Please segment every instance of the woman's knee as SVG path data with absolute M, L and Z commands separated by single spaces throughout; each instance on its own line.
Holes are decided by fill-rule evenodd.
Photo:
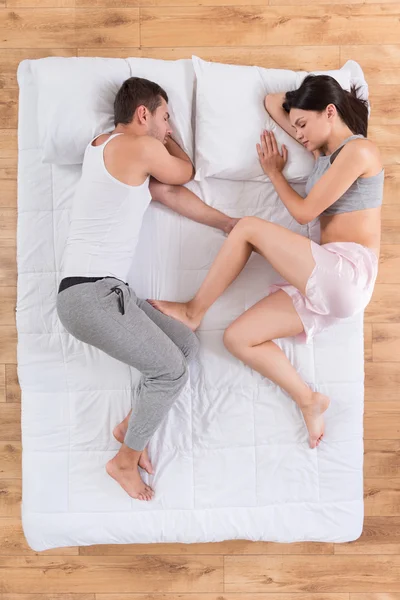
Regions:
M 236 356 L 241 353 L 241 352 L 246 346 L 246 344 L 239 332 L 235 326 L 230 325 L 225 331 L 223 335 L 223 342 L 228 351 L 232 354 Z

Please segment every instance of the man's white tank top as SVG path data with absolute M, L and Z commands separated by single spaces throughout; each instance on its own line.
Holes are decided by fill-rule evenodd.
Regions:
M 104 161 L 104 147 L 115 137 L 122 134 L 112 134 L 103 144 L 93 146 L 91 141 L 85 151 L 82 169 L 82 175 L 77 187 L 73 200 L 69 233 L 63 258 L 62 277 L 80 276 L 91 277 L 101 277 L 110 276 L 126 281 L 136 249 L 144 214 L 151 200 L 148 177 L 143 184 L 136 186 L 126 184 L 113 177 L 107 170 Z

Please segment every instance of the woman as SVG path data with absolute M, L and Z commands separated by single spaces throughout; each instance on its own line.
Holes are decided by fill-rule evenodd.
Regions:
M 185 303 L 149 300 L 154 307 L 196 329 L 208 309 L 240 273 L 254 250 L 262 255 L 288 283 L 273 286 L 272 293 L 253 306 L 231 324 L 224 333 L 224 343 L 233 355 L 283 388 L 300 407 L 309 433 L 311 449 L 319 445 L 324 433 L 323 414 L 329 406 L 329 398 L 311 390 L 301 378 L 284 353 L 272 340 L 296 335 L 302 341 L 308 341 L 319 332 L 336 322 L 362 311 L 370 301 L 377 274 L 380 242 L 380 207 L 382 202 L 384 174 L 378 149 L 367 138 L 368 104 L 356 97 L 355 88 L 347 93 L 331 76 L 307 76 L 298 90 L 265 97 L 265 107 L 278 124 L 315 156 L 315 166 L 307 182 L 305 199 L 296 193 L 281 174 L 287 159 L 287 149 L 283 146 L 280 155 L 273 133 L 264 131 L 256 148 L 262 166 L 291 215 L 303 225 L 320 216 L 321 237 L 320 245 L 280 226 L 255 217 L 246 217 L 240 220 L 223 245 L 203 283 L 193 299 Z

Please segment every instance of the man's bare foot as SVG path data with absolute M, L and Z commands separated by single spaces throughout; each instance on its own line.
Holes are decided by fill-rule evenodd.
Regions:
M 154 492 L 151 487 L 146 485 L 141 478 L 138 469 L 138 460 L 140 453 L 127 447 L 124 443 L 117 455 L 107 463 L 106 470 L 109 475 L 120 484 L 123 489 L 134 499 L 148 501 L 153 498 Z
M 201 322 L 201 317 L 196 316 L 196 317 L 191 314 L 190 307 L 190 303 L 185 303 L 165 301 L 148 299 L 146 300 L 155 308 L 161 312 L 182 322 L 194 332 L 199 326 Z
M 224 233 L 229 234 L 235 226 L 239 221 L 241 219 L 237 218 L 228 218 L 226 223 L 227 224 L 223 225 L 222 230 Z
M 318 446 L 322 439 L 324 434 L 324 421 L 323 414 L 327 409 L 329 407 L 330 401 L 328 397 L 317 392 L 312 392 L 310 403 L 300 406 L 309 434 L 309 439 L 310 447 L 314 448 Z
M 113 433 L 115 439 L 123 445 L 125 437 L 127 431 L 129 419 L 132 411 L 130 411 L 126 418 L 118 425 L 114 428 Z M 143 451 L 141 455 L 138 463 L 141 468 L 145 470 L 149 475 L 153 474 L 153 467 L 148 455 L 148 448 L 146 447 Z

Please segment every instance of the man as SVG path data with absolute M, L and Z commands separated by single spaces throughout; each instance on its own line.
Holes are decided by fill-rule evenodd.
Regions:
M 122 423 L 115 428 L 114 435 L 122 444 L 118 453 L 106 466 L 108 474 L 116 480 L 131 497 L 142 500 L 150 500 L 155 492 L 141 480 L 138 465 L 152 473 L 152 467 L 146 452 L 147 443 L 163 420 L 188 379 L 188 363 L 198 351 L 198 339 L 188 327 L 154 309 L 149 303 L 139 298 L 125 281 L 131 266 L 145 211 L 152 199 L 163 203 L 179 213 L 199 222 L 219 228 L 228 234 L 237 221 L 204 204 L 197 196 L 182 186 L 193 177 L 193 166 L 189 158 L 171 137 L 167 93 L 157 84 L 141 78 L 130 78 L 124 82 L 117 94 L 114 105 L 115 129 L 110 133 L 101 134 L 89 143 L 85 152 L 81 176 L 73 201 L 69 234 L 63 259 L 63 275 L 57 299 L 58 315 L 65 328 L 78 339 L 100 349 L 115 358 L 138 369 L 143 375 L 134 408 Z

